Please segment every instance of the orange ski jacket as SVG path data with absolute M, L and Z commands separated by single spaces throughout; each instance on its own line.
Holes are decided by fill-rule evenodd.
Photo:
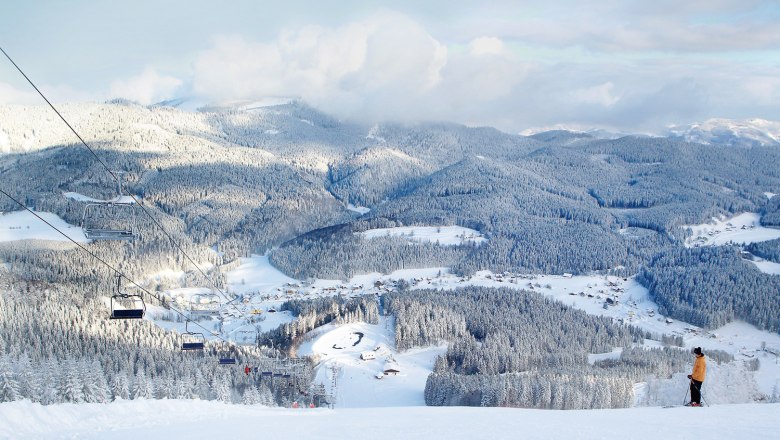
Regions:
M 700 382 L 704 381 L 706 373 L 706 361 L 704 355 L 698 355 L 695 360 L 693 366 L 692 379 Z

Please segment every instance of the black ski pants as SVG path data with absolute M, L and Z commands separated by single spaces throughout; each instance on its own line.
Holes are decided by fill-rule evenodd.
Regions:
M 691 379 L 690 386 L 691 402 L 699 404 L 701 403 L 701 387 L 703 382 Z

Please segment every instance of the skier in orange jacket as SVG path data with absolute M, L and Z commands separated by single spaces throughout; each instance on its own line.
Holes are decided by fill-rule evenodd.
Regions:
M 690 385 L 691 401 L 686 405 L 693 406 L 701 406 L 701 387 L 706 375 L 706 360 L 702 352 L 701 347 L 696 347 L 693 351 L 696 357 L 695 358 L 692 373 L 688 377 L 690 380 Z

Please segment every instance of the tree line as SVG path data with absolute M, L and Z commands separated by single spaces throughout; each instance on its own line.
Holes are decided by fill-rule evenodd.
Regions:
M 780 277 L 763 273 L 751 263 L 741 258 L 741 248 L 734 246 L 721 246 L 684 249 L 674 249 L 657 254 L 637 275 L 637 280 L 649 289 L 650 293 L 658 304 L 660 313 L 701 327 L 716 328 L 737 319 L 746 321 L 762 329 L 780 333 Z

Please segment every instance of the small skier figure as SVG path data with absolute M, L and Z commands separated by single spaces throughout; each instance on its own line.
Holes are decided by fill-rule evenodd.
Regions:
M 695 357 L 692 374 L 688 375 L 690 382 L 691 401 L 686 405 L 691 406 L 701 406 L 701 387 L 705 379 L 706 371 L 706 360 L 702 352 L 701 347 L 696 347 L 693 351 Z
M 244 371 L 247 376 L 248 376 L 251 371 L 251 368 L 247 365 L 245 365 Z

